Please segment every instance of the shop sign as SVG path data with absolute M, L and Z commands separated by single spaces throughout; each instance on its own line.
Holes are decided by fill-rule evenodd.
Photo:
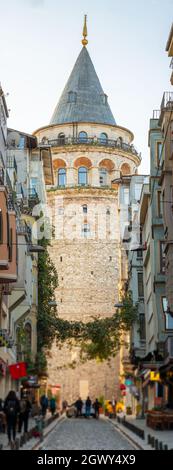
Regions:
M 160 381 L 160 373 L 159 372 L 151 371 L 150 372 L 150 381 Z

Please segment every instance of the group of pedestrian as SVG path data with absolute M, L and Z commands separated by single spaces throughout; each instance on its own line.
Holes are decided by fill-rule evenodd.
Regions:
M 74 405 L 76 409 L 76 417 L 78 417 L 82 416 L 83 406 L 85 406 L 84 414 L 86 418 L 89 418 L 91 414 L 91 409 L 93 406 L 94 412 L 94 416 L 97 420 L 99 417 L 99 410 L 101 405 L 98 400 L 97 397 L 93 404 L 92 403 L 92 402 L 89 396 L 88 396 L 84 404 L 80 396 L 74 404 Z
M 8 443 L 13 449 L 15 446 L 16 432 L 21 433 L 24 429 L 24 433 L 28 433 L 28 428 L 29 418 L 32 407 L 31 403 L 27 396 L 24 395 L 21 399 L 18 398 L 16 392 L 11 390 L 8 394 L 5 400 L 0 399 L 0 432 L 7 432 L 8 439 Z M 42 395 L 40 399 L 41 411 L 43 418 L 45 418 L 48 407 L 53 417 L 56 410 L 56 401 L 53 396 L 49 401 L 46 395 Z
M 31 408 L 31 404 L 27 397 L 23 397 L 20 401 L 14 391 L 10 391 L 7 396 L 4 402 L 0 399 L 0 405 L 1 421 L 3 424 L 2 430 L 4 433 L 7 428 L 8 441 L 8 445 L 10 445 L 13 449 L 15 445 L 17 426 L 18 424 L 18 432 L 21 433 L 23 426 L 26 434 L 28 430 L 28 425 L 29 415 Z
M 43 418 L 45 418 L 48 409 L 49 409 L 52 415 L 53 416 L 54 416 L 56 409 L 56 401 L 54 397 L 51 397 L 49 401 L 48 397 L 45 395 L 46 394 L 42 395 L 40 399 L 41 411 Z

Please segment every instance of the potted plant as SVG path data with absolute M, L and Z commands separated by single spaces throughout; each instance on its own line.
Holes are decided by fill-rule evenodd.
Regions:
M 126 409 L 126 413 L 127 415 L 131 415 L 132 414 L 132 410 L 131 406 L 127 406 Z

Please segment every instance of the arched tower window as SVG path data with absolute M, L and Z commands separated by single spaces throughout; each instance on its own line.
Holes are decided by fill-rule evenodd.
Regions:
M 99 178 L 100 186 L 106 186 L 107 184 L 107 170 L 105 168 L 101 168 L 99 171 Z
M 58 171 L 58 180 L 57 182 L 58 186 L 66 186 L 66 170 L 64 168 L 60 168 Z
M 85 131 L 81 131 L 78 136 L 80 142 L 87 142 L 88 135 L 87 134 Z
M 58 144 L 60 145 L 64 145 L 65 143 L 65 134 L 64 133 L 60 133 L 58 136 Z
M 106 145 L 108 138 L 107 134 L 105 133 L 101 133 L 100 136 L 100 143 Z
M 118 146 L 122 147 L 123 141 L 122 137 L 118 137 L 117 142 Z
M 73 91 L 69 91 L 68 94 L 68 102 L 71 103 L 76 103 L 77 97 L 77 93 Z
M 86 167 L 80 167 L 78 170 L 78 184 L 83 186 L 87 185 L 88 177 L 88 171 Z
M 121 167 L 121 174 L 124 175 L 130 175 L 131 173 L 130 167 L 127 163 L 123 163 Z

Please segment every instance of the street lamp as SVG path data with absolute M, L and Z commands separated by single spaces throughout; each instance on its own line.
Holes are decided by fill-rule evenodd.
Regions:
M 124 305 L 121 303 L 117 303 L 113 306 L 116 308 L 123 308 Z
M 50 306 L 57 306 L 57 302 L 55 301 L 49 301 L 48 304 Z

